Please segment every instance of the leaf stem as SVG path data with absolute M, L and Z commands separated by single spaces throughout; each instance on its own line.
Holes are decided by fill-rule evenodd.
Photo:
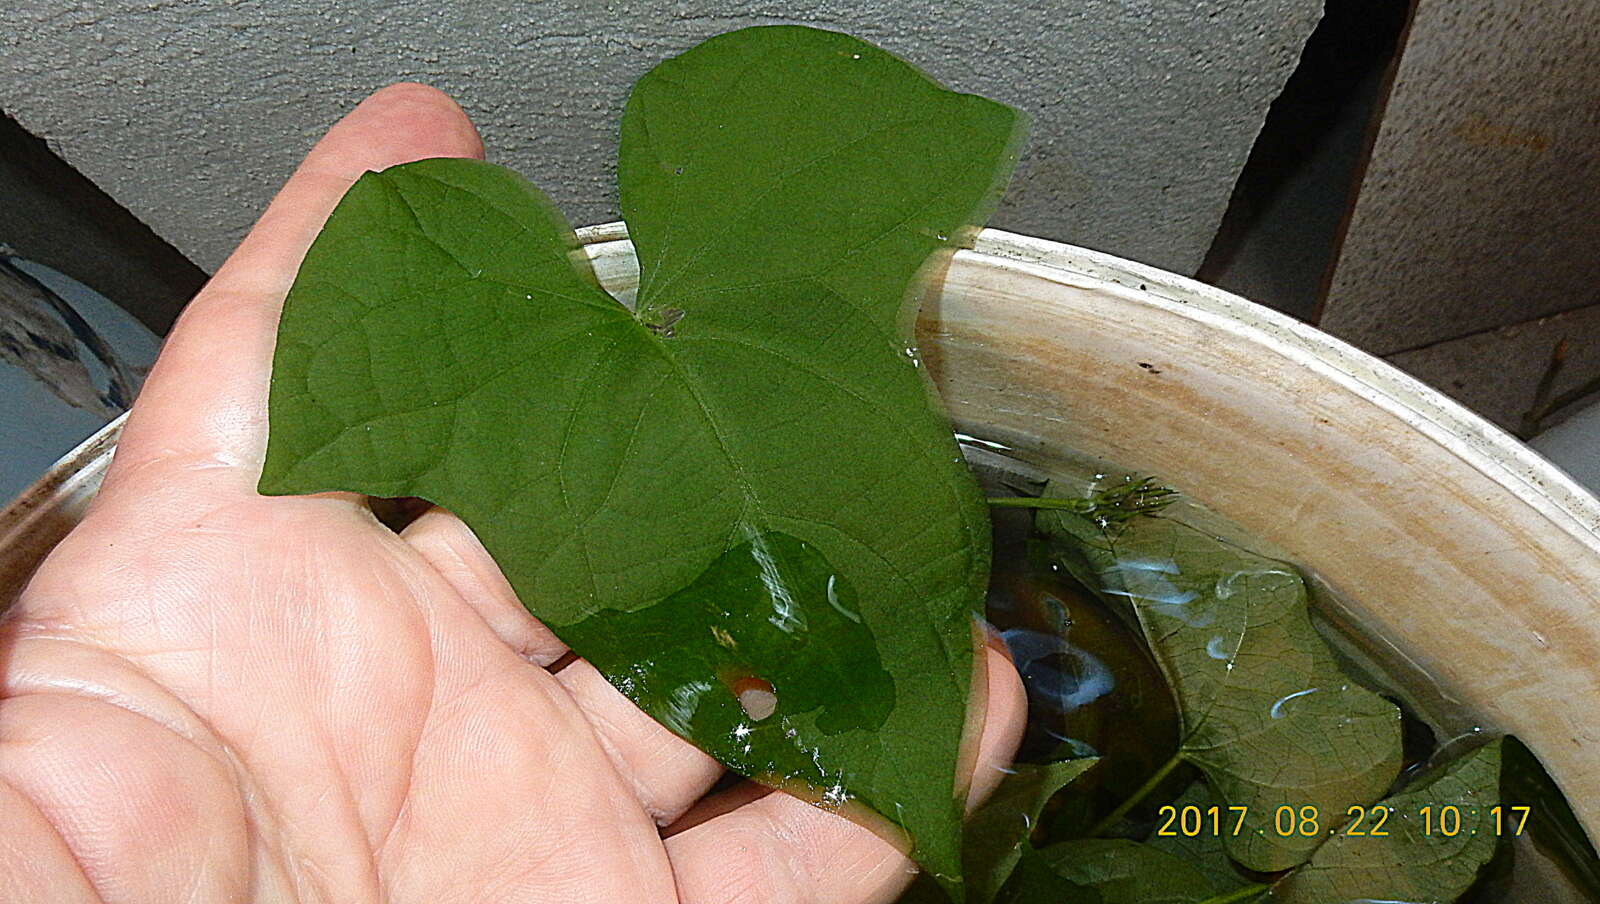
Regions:
M 1271 886 L 1263 883 L 1252 883 L 1233 891 L 1204 899 L 1198 904 L 1229 904 L 1250 899 L 1270 890 Z
M 1099 837 L 1115 825 L 1135 806 L 1156 789 L 1184 760 L 1183 754 L 1179 752 L 1173 756 L 1123 802 L 1095 825 L 1088 833 L 1089 837 Z
M 990 497 L 986 500 L 988 505 L 992 507 L 1061 510 L 1067 510 L 1086 514 L 1094 508 L 1093 500 L 1057 497 L 1013 496 L 1015 497 Z
M 1102 529 L 1120 528 L 1136 515 L 1152 515 L 1178 499 L 1176 490 L 1157 484 L 1153 477 L 1136 478 L 1130 475 L 1083 498 L 1057 497 L 991 497 L 987 501 L 990 506 L 1002 507 L 1069 511 L 1088 518 Z

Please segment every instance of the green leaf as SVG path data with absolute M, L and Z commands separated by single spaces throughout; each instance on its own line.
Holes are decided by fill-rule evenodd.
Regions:
M 756 774 L 855 797 L 911 833 L 920 863 L 958 889 L 961 806 L 954 779 L 972 668 L 972 620 L 988 577 L 987 515 L 911 347 L 912 299 L 933 258 L 989 213 L 1014 162 L 1023 120 L 1003 104 L 946 91 L 888 53 L 840 34 L 780 26 L 725 34 L 655 68 L 638 83 L 625 110 L 618 178 L 642 273 L 637 316 L 600 291 L 561 219 L 532 185 L 505 169 L 467 160 L 426 160 L 361 177 L 311 247 L 285 305 L 274 364 L 264 494 L 347 490 L 382 496 L 418 496 L 451 509 L 474 529 L 527 606 L 655 717 Z M 770 682 L 778 704 L 735 745 L 725 736 L 743 677 Z
M 1495 853 L 1497 841 L 1493 808 L 1496 804 L 1501 741 L 1496 741 L 1430 774 L 1407 791 L 1370 808 L 1361 821 L 1339 826 L 1345 814 L 1321 814 L 1320 823 L 1333 831 L 1318 832 L 1318 846 L 1309 861 L 1268 886 L 1245 881 L 1231 868 L 1217 834 L 1203 830 L 1211 824 L 1203 819 L 1198 836 L 1154 837 L 1146 844 L 1114 838 L 1071 841 L 1045 848 L 1032 860 L 1025 858 L 1003 897 L 1005 904 L 1133 904 L 1221 904 L 1267 897 L 1285 904 L 1343 904 L 1347 902 L 1450 902 L 1466 892 Z M 1198 782 L 1172 805 L 1209 807 L 1210 797 Z M 1380 808 L 1388 813 L 1381 820 L 1375 815 Z
M 1217 804 L 1203 781 L 1195 781 L 1172 803 L 1177 815 L 1168 835 L 1153 834 L 1146 842 L 1150 847 L 1177 856 L 1208 877 L 1212 888 L 1220 893 L 1247 885 L 1230 861 L 1224 840 L 1233 827 L 1233 818 L 1224 811 L 1219 813 L 1220 820 L 1213 822 L 1208 809 Z M 1184 834 L 1182 814 L 1187 807 L 1195 807 L 1202 815 L 1199 833 L 1191 835 Z M 1220 826 L 1223 832 L 1213 831 Z
M 879 659 L 877 645 L 858 614 L 861 604 L 853 590 L 808 544 L 781 533 L 758 534 L 723 554 L 695 581 L 658 604 L 628 613 L 608 608 L 564 629 L 575 649 L 592 651 L 587 658 L 603 673 L 616 676 L 624 691 L 671 731 L 700 741 L 704 749 L 734 770 L 778 786 L 799 778 L 825 791 L 825 801 L 843 804 L 844 787 L 818 784 L 832 778 L 815 763 L 817 752 L 798 739 L 876 729 L 884 724 L 895 704 L 895 684 Z M 772 715 L 753 719 L 739 693 L 782 688 L 781 705 Z
M 1226 805 L 1249 808 L 1243 831 L 1226 839 L 1229 854 L 1245 866 L 1262 871 L 1284 870 L 1304 861 L 1323 836 L 1276 832 L 1275 819 L 1279 807 L 1314 807 L 1322 814 L 1344 814 L 1348 807 L 1378 799 L 1398 773 L 1401 757 L 1399 710 L 1344 676 L 1308 618 L 1306 587 L 1292 566 L 1250 553 L 1166 516 L 1138 516 L 1111 533 L 1080 515 L 1065 511 L 1040 511 L 1037 522 L 1059 545 L 1061 562 L 1089 587 L 1133 614 L 1175 692 L 1184 728 L 1179 756 L 1201 769 L 1213 793 Z
M 994 899 L 1018 862 L 1045 805 L 1056 793 L 1070 784 L 1099 762 L 1097 758 L 1083 758 L 1040 766 L 1023 764 L 1015 766 L 1015 774 L 1008 776 L 997 789 L 993 797 L 975 812 L 967 827 L 964 860 L 971 889 L 968 900 L 974 904 L 987 904 Z
M 1104 898 L 1095 888 L 1072 882 L 1056 872 L 1048 861 L 1042 858 L 1038 850 L 1027 845 L 1022 851 L 1017 865 L 997 898 L 1000 904 L 1102 904 Z
M 966 827 L 963 860 L 969 886 L 968 902 L 986 904 L 992 901 L 1015 866 L 1030 835 L 1039 822 L 1041 812 L 1050 798 L 1076 780 L 1100 761 L 1096 758 L 1082 758 L 1043 765 L 1017 764 L 988 800 L 974 812 Z
M 1017 882 L 1007 887 L 1006 904 L 1197 904 L 1219 900 L 1240 901 L 1258 897 L 1266 888 L 1245 886 L 1236 882 L 1224 887 L 1214 883 L 1211 876 L 1180 857 L 1145 844 L 1123 839 L 1085 839 L 1065 842 L 1041 849 L 1018 870 Z
M 1099 762 L 1097 758 L 1081 758 L 1041 765 L 1017 763 L 985 803 L 978 807 L 969 818 L 964 833 L 963 860 L 967 904 L 989 904 L 1012 873 L 1049 799 Z M 899 900 L 901 904 L 941 904 L 948 899 L 939 885 L 923 874 Z
M 1379 827 L 1374 819 L 1364 820 L 1359 836 L 1342 830 L 1319 848 L 1309 862 L 1277 883 L 1271 899 L 1286 904 L 1324 904 L 1349 901 L 1453 901 L 1467 890 L 1495 852 L 1497 839 L 1492 809 L 1497 805 L 1502 742 L 1495 741 L 1452 763 L 1412 788 L 1383 802 L 1390 814 L 1380 828 L 1389 834 L 1377 837 L 1368 832 Z M 1446 809 L 1460 816 L 1457 823 Z

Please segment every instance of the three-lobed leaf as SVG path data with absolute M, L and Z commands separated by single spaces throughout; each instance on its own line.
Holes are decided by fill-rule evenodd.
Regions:
M 959 883 L 960 792 L 954 781 L 972 668 L 972 620 L 988 577 L 987 514 L 910 346 L 911 298 L 931 259 L 988 215 L 1013 164 L 1023 121 L 1011 108 L 945 90 L 890 54 L 839 33 L 777 26 L 727 33 L 655 68 L 636 84 L 623 118 L 619 171 L 622 204 L 641 264 L 636 314 L 599 289 L 564 222 L 531 184 L 505 169 L 468 160 L 427 160 L 365 175 L 350 190 L 310 249 L 284 308 L 273 372 L 264 494 L 347 490 L 381 496 L 418 496 L 451 509 L 475 530 L 526 606 L 656 718 L 749 773 L 856 797 L 912 834 L 918 860 L 954 889 Z M 745 718 L 736 694 L 745 679 L 770 683 L 778 706 L 766 719 Z
M 1280 807 L 1314 807 L 1320 814 L 1343 814 L 1349 806 L 1367 804 L 1379 798 L 1398 773 L 1401 755 L 1399 709 L 1345 676 L 1309 620 L 1304 582 L 1292 566 L 1251 553 L 1169 517 L 1140 515 L 1113 531 L 1071 511 L 1049 510 L 1038 513 L 1039 526 L 1059 543 L 1062 564 L 1093 590 L 1134 615 L 1175 692 L 1184 729 L 1179 755 L 1199 768 L 1222 805 L 1248 807 L 1243 830 L 1225 839 L 1231 857 L 1260 872 L 1286 869 L 1303 862 L 1322 837 L 1274 830 Z

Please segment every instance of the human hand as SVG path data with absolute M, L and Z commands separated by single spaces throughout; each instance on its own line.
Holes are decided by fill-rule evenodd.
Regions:
M 891 901 L 909 881 L 909 862 L 896 845 L 853 823 L 781 793 L 757 797 L 744 787 L 702 799 L 723 771 L 713 760 L 651 721 L 581 659 L 550 672 L 565 648 L 522 608 L 487 553 L 458 518 L 433 509 L 397 536 L 375 520 L 364 498 L 348 494 L 267 498 L 254 491 L 265 449 L 268 376 L 279 308 L 309 243 L 359 173 L 431 156 L 482 156 L 478 135 L 454 102 L 430 88 L 398 84 L 369 97 L 318 144 L 235 253 L 184 312 L 130 416 L 102 490 L 83 522 L 48 558 L 0 630 L 0 901 L 103 902 L 248 901 L 320 902 L 579 901 L 702 904 Z M 970 800 L 990 790 L 1021 735 L 1024 707 L 1019 680 L 1004 653 L 988 649 L 985 718 Z

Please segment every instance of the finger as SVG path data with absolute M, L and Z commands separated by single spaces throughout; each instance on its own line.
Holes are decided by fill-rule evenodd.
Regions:
M 724 807 L 716 798 L 709 799 L 684 816 L 690 828 L 673 827 L 665 841 L 677 879 L 681 904 L 793 904 L 822 901 L 839 904 L 888 904 L 904 890 L 916 870 L 900 848 L 871 830 L 784 793 L 772 793 L 700 822 L 701 809 L 713 810 Z M 986 717 L 980 737 L 969 806 L 991 790 L 1019 744 L 1027 709 L 1022 684 L 1006 654 L 986 646 Z M 727 794 L 749 794 L 736 788 Z
M 434 506 L 405 528 L 401 535 L 456 591 L 483 619 L 495 634 L 521 656 L 542 667 L 549 667 L 566 653 L 567 647 L 547 628 L 530 614 L 519 600 L 498 566 L 468 526 L 454 515 Z
M 617 772 L 628 782 L 641 806 L 663 827 L 675 821 L 709 790 L 725 771 L 721 764 L 695 746 L 662 726 L 615 688 L 588 662 L 577 660 L 555 676 L 576 701 Z
M 0 779 L 0 824 L 6 827 L 5 837 L 0 840 L 0 901 L 54 901 L 63 904 L 95 904 L 104 900 L 95 891 L 71 850 L 50 821 L 33 801 Z
M 113 498 L 123 483 L 158 485 L 166 491 L 194 489 L 213 494 L 253 495 L 266 441 L 266 400 L 271 359 L 280 307 L 309 245 L 348 187 L 364 172 L 433 156 L 482 156 L 482 144 L 463 111 L 443 93 L 421 85 L 399 84 L 380 90 L 357 106 L 320 140 L 229 259 L 187 307 L 167 341 L 129 417 L 102 493 Z
M 642 808 L 662 826 L 673 822 L 711 787 L 725 770 L 714 759 L 660 725 L 619 692 L 593 666 L 579 659 L 560 671 L 556 678 L 578 705 L 615 768 L 633 790 Z M 566 653 L 566 646 L 524 608 L 492 558 L 464 521 L 442 509 L 432 508 L 401 532 L 403 536 L 454 588 L 502 640 L 523 657 L 542 666 L 550 666 Z
M 984 706 L 976 758 L 968 785 L 966 808 L 969 814 L 990 795 L 1009 772 L 1009 767 L 1025 733 L 1027 713 L 1026 691 L 1007 647 L 997 634 L 986 632 L 984 636 L 984 668 L 980 671 L 983 690 L 981 701 Z
M 745 778 L 723 791 L 705 797 L 698 801 L 678 819 L 662 829 L 661 836 L 666 839 L 745 806 L 767 796 L 778 792 L 774 789 Z
M 674 836 L 765 795 L 759 787 L 748 783 L 701 801 L 724 771 L 714 759 L 659 725 L 611 685 L 591 664 L 578 660 L 556 676 L 578 704 L 618 773 L 630 784 L 641 806 Z M 566 646 L 522 606 L 495 562 L 466 524 L 437 506 L 408 526 L 401 535 L 431 563 L 506 644 L 529 660 L 548 667 L 564 655 Z M 969 809 L 988 796 L 1003 776 L 1022 735 L 1027 705 L 1020 680 L 1002 642 L 989 634 L 974 684 L 976 708 L 983 725 L 970 775 L 965 777 Z M 862 847 L 873 855 L 894 852 L 889 861 L 904 869 L 906 859 L 867 830 L 859 829 Z M 830 815 L 829 824 L 854 825 Z

